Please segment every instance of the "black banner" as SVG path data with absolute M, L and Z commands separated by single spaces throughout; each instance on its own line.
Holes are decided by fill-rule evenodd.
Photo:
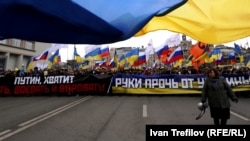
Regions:
M 10 95 L 14 96 L 23 95 L 54 95 L 52 94 L 61 95 L 74 95 L 97 94 L 111 94 L 112 92 L 111 84 L 112 76 L 110 75 L 83 75 L 79 76 L 67 75 L 59 75 L 61 76 L 57 76 L 35 77 L 27 77 L 29 76 L 23 77 L 1 77 L 0 80 L 0 95 L 4 95 L 5 96 Z

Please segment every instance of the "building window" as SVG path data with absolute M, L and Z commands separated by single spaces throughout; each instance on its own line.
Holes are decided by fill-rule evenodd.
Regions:
M 12 39 L 12 45 L 18 47 L 22 46 L 21 45 L 21 40 L 19 39 Z
M 25 49 L 34 50 L 33 46 L 33 42 L 26 41 L 25 44 Z

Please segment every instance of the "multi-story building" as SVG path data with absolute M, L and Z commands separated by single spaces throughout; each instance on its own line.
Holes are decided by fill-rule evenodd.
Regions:
M 186 35 L 182 35 L 182 40 L 180 44 L 181 47 L 183 52 L 183 56 L 186 60 L 188 58 L 189 54 L 189 50 L 190 50 L 192 46 L 192 42 L 187 40 L 186 39 Z
M 0 70 L 13 70 L 16 68 L 20 69 L 21 67 L 26 68 L 27 63 L 31 57 L 39 55 L 45 50 L 52 46 L 51 45 L 50 43 L 35 42 L 33 41 L 28 41 L 17 39 L 6 39 L 4 40 L 0 40 Z

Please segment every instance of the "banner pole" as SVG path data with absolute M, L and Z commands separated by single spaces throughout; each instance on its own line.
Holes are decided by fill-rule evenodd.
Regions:
M 107 95 L 109 93 L 111 86 L 113 78 L 113 76 L 112 76 L 109 86 L 108 90 L 107 91 Z

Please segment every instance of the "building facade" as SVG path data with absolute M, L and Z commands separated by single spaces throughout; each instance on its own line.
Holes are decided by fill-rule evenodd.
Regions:
M 44 43 L 40 42 L 28 41 L 17 39 L 7 39 L 3 40 L 0 40 L 0 71 L 7 70 L 13 70 L 17 68 L 19 69 L 24 68 L 26 68 L 28 62 L 31 57 L 39 55 L 45 50 L 52 46 L 51 45 L 50 43 Z

